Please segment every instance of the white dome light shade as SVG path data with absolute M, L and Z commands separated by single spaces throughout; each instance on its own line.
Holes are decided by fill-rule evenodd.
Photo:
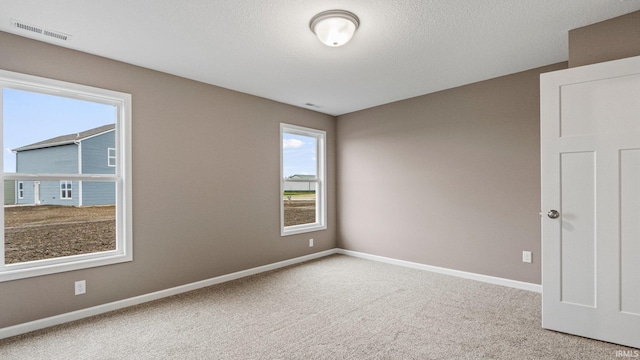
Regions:
M 318 14 L 311 19 L 310 26 L 311 31 L 315 33 L 319 40 L 326 45 L 332 47 L 336 47 L 341 46 L 350 41 L 359 25 L 359 20 L 357 16 L 350 12 L 342 10 L 330 10 Z

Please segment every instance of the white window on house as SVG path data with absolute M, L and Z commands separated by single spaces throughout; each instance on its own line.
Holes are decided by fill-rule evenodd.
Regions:
M 108 148 L 107 153 L 107 157 L 108 161 L 107 163 L 109 167 L 115 167 L 116 165 L 116 149 L 114 148 Z
M 280 191 L 281 197 L 280 203 L 281 207 L 281 236 L 303 233 L 326 229 L 326 144 L 326 131 L 319 130 L 282 123 L 280 127 L 280 163 L 281 187 Z
M 63 180 L 64 181 L 60 181 L 60 198 L 63 199 L 72 199 L 72 183 L 71 181 Z
M 7 207 L 0 214 L 0 223 L 4 227 L 0 234 L 0 282 L 123 262 L 132 261 L 131 200 L 131 95 L 119 92 L 0 70 L 0 125 L 2 129 L 2 148 L 12 150 L 2 152 L 2 181 L 16 181 L 18 203 L 25 206 Z M 64 239 L 50 236 L 54 229 L 63 229 Z M 108 163 L 104 162 L 104 153 L 108 155 Z M 74 198 L 73 202 L 61 201 Z

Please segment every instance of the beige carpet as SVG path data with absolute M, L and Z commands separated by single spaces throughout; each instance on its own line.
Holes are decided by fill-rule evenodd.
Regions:
M 620 350 L 635 351 L 624 347 L 540 329 L 540 294 L 340 255 L 330 257 L 218 285 L 146 304 L 0 341 L 0 359 L 616 359 Z

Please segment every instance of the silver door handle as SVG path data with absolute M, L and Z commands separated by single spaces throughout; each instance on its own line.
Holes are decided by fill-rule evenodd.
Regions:
M 555 219 L 559 217 L 560 215 L 560 213 L 558 211 L 554 210 L 550 210 L 547 214 L 548 217 L 552 219 Z

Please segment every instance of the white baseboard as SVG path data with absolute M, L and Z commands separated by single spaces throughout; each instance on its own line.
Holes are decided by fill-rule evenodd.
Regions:
M 159 299 L 202 288 L 273 270 L 291 265 L 335 254 L 336 254 L 338 249 L 332 249 L 279 262 L 249 269 L 204 280 L 188 284 L 130 298 L 88 308 L 20 324 L 0 329 L 0 339 L 6 338 L 45 328 L 89 317 Z
M 542 293 L 542 286 L 537 284 L 530 283 L 507 279 L 472 273 L 456 270 L 417 263 L 380 256 L 363 253 L 349 250 L 337 249 L 336 253 L 351 256 L 371 260 L 397 265 L 416 269 L 429 271 L 468 279 L 525 290 Z
M 0 329 L 0 339 L 6 338 L 45 328 L 89 317 L 163 298 L 257 274 L 315 259 L 335 254 L 340 254 L 433 272 L 516 288 L 541 293 L 542 289 L 541 285 L 449 269 L 374 255 L 353 251 L 335 248 L 333 249 L 241 271 L 167 289 L 126 299 L 41 319 Z

